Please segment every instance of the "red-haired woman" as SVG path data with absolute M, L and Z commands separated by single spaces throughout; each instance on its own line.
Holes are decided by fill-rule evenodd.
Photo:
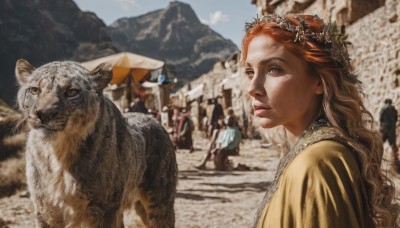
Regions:
M 276 175 L 267 192 L 256 216 L 255 227 L 395 227 L 399 211 L 399 206 L 394 203 L 395 191 L 393 184 L 381 170 L 383 147 L 378 133 L 372 130 L 372 116 L 362 102 L 360 82 L 351 67 L 347 47 L 346 35 L 340 33 L 334 24 L 326 23 L 315 15 L 268 15 L 246 24 L 246 31 L 242 44 L 242 64 L 247 80 L 247 91 L 254 109 L 254 113 L 262 128 L 271 128 L 282 125 L 285 129 L 290 150 L 281 160 Z

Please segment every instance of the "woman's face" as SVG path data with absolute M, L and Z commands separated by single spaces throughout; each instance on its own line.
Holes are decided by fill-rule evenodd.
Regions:
M 258 35 L 251 40 L 248 47 L 247 58 L 245 64 L 245 72 L 250 82 L 247 92 L 251 97 L 255 116 L 257 116 L 262 127 L 266 128 L 270 128 L 281 125 L 294 134 L 301 133 L 317 115 L 321 106 L 319 98 L 323 91 L 321 80 L 317 76 L 311 75 L 309 68 L 304 60 L 296 56 L 290 52 L 282 45 L 266 35 Z

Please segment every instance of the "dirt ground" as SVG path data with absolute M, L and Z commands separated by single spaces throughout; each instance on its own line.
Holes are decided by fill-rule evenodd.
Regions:
M 273 147 L 268 148 L 262 147 L 259 140 L 244 140 L 241 145 L 240 156 L 232 157 L 233 165 L 243 164 L 250 168 L 250 171 L 214 171 L 212 162 L 207 163 L 207 170 L 198 170 L 194 168 L 202 158 L 208 146 L 208 140 L 196 135 L 195 140 L 195 150 L 192 154 L 187 150 L 177 150 L 177 156 L 179 171 L 179 180 L 177 196 L 175 203 L 176 219 L 176 228 L 205 228 L 244 227 L 251 227 L 257 207 L 273 177 L 280 156 Z M 24 189 L 9 197 L 0 198 L 0 227 L 34 227 L 33 210 L 27 193 Z M 136 217 L 134 212 L 125 213 L 125 227 L 142 227 L 140 220 Z M 396 176 L 391 178 L 400 186 L 400 178 Z M 391 156 L 385 154 L 385 160 Z

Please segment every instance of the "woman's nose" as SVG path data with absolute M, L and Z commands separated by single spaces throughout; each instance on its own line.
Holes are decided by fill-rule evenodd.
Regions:
M 251 80 L 247 90 L 247 92 L 250 96 L 254 97 L 263 95 L 265 93 L 264 82 L 265 81 L 262 81 L 260 77 L 254 76 Z

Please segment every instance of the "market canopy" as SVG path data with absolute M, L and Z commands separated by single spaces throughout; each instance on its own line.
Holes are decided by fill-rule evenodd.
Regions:
M 204 85 L 203 83 L 198 85 L 195 88 L 187 92 L 186 93 L 185 95 L 189 101 L 190 101 L 194 100 L 203 95 L 204 95 Z
M 81 64 L 89 70 L 93 70 L 97 66 L 102 63 L 107 62 L 113 66 L 113 77 L 109 84 L 120 84 L 125 81 L 125 79 L 130 75 L 134 82 L 139 82 L 146 77 L 151 70 L 160 69 L 165 64 L 162 61 L 139 55 L 127 52 L 122 52 L 120 53 L 103 57 L 85 62 Z

